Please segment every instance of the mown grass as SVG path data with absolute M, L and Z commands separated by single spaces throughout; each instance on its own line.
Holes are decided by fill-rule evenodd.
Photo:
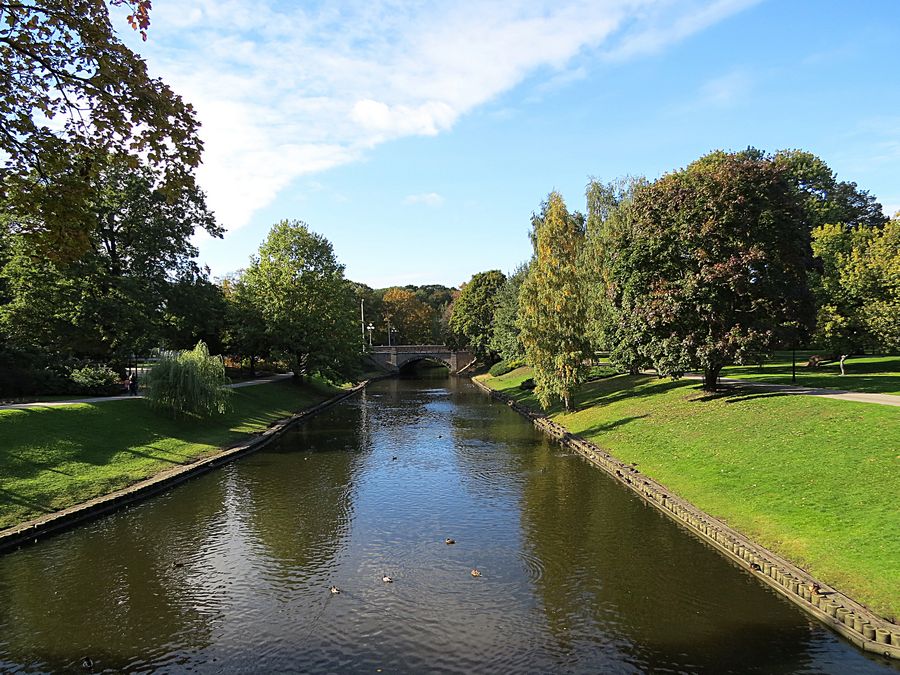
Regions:
M 886 616 L 900 618 L 900 408 L 889 406 L 749 390 L 718 396 L 704 396 L 695 382 L 663 380 L 648 376 L 619 376 L 585 384 L 578 396 L 579 411 L 569 415 L 552 409 L 553 419 L 603 447 L 625 462 L 637 462 L 640 469 L 694 504 Z M 498 378 L 483 377 L 481 381 L 536 409 L 538 405 L 532 394 L 517 388 L 531 373 L 523 368 Z
M 807 352 L 796 352 L 796 384 L 801 386 L 839 389 L 870 393 L 900 394 L 900 356 L 869 356 L 848 358 L 845 362 L 845 375 L 841 376 L 838 361 L 813 368 L 807 368 L 806 364 L 811 354 Z M 721 376 L 781 384 L 792 384 L 792 361 L 790 352 L 778 352 L 772 359 L 761 366 L 731 366 L 723 369 Z
M 151 409 L 147 401 L 142 399 L 9 410 L 0 410 L 0 530 L 46 513 L 52 512 L 116 490 L 176 465 L 186 463 L 236 441 L 243 436 L 264 429 L 272 422 L 331 397 L 338 389 L 316 382 L 296 386 L 291 380 L 233 389 L 231 413 L 211 419 L 178 419 Z

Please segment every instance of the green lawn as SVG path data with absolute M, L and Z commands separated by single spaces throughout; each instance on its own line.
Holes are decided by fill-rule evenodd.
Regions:
M 288 381 L 233 389 L 233 410 L 225 416 L 209 420 L 190 419 L 176 420 L 166 414 L 152 410 L 146 400 L 137 399 L 54 407 L 0 410 L 0 530 L 45 513 L 61 509 L 121 488 L 177 464 L 183 464 L 231 443 L 245 435 L 266 428 L 270 423 L 332 396 L 338 390 L 315 382 L 300 386 Z
M 814 368 L 806 368 L 810 352 L 797 352 L 796 383 L 801 386 L 830 388 L 872 393 L 900 394 L 900 356 L 864 356 L 848 358 L 845 362 L 845 375 L 841 377 L 839 364 L 835 362 Z M 725 368 L 722 372 L 723 377 L 737 378 L 781 384 L 791 384 L 792 361 L 790 352 L 778 352 L 773 359 L 762 366 L 733 366 Z
M 702 394 L 696 382 L 663 380 L 648 376 L 619 376 L 585 384 L 578 397 L 580 411 L 569 415 L 551 409 L 554 418 L 574 432 L 582 434 L 626 462 L 637 462 L 640 469 L 694 504 L 886 616 L 900 616 L 900 408 L 771 392 L 744 392 L 712 397 Z M 531 372 L 523 368 L 497 378 L 481 377 L 486 385 L 510 394 L 523 403 L 537 408 L 535 397 L 517 387 Z

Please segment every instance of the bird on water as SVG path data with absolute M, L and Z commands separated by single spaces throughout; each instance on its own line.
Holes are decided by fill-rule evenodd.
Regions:
M 456 543 L 454 539 L 448 537 L 448 538 L 445 539 L 445 544 L 450 545 L 454 544 Z
M 385 583 L 392 583 L 393 579 L 389 576 L 387 574 L 383 573 L 382 581 Z
M 481 572 L 477 569 L 472 569 L 470 573 L 472 577 L 480 577 L 482 576 Z
M 330 593 L 333 594 L 340 594 L 341 592 L 339 588 L 334 585 L 333 584 L 330 588 Z

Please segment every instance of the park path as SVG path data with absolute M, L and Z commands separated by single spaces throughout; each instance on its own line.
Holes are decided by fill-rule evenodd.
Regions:
M 797 385 L 789 385 L 759 382 L 733 378 L 718 378 L 721 384 L 736 385 L 742 387 L 751 387 L 763 391 L 779 392 L 788 394 L 818 396 L 819 397 L 894 406 L 900 406 L 900 395 L 858 392 L 834 389 L 806 387 Z M 683 376 L 687 379 L 696 380 L 702 380 L 703 376 L 690 374 Z
M 7 409 L 20 409 L 42 407 L 57 407 L 82 403 L 97 403 L 111 401 L 136 399 L 137 398 L 144 398 L 143 395 L 116 395 L 118 396 L 94 397 L 54 401 L 34 402 L 0 405 L 0 410 Z M 279 374 L 268 377 L 245 381 L 226 385 L 229 388 L 239 388 L 274 382 L 292 377 L 292 373 Z

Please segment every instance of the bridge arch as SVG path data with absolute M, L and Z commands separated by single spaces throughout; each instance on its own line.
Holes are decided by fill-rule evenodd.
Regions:
M 397 369 L 401 371 L 420 362 L 427 361 L 440 364 L 448 368 L 451 372 L 455 369 L 451 362 L 436 355 L 417 355 L 405 359 L 397 365 Z

